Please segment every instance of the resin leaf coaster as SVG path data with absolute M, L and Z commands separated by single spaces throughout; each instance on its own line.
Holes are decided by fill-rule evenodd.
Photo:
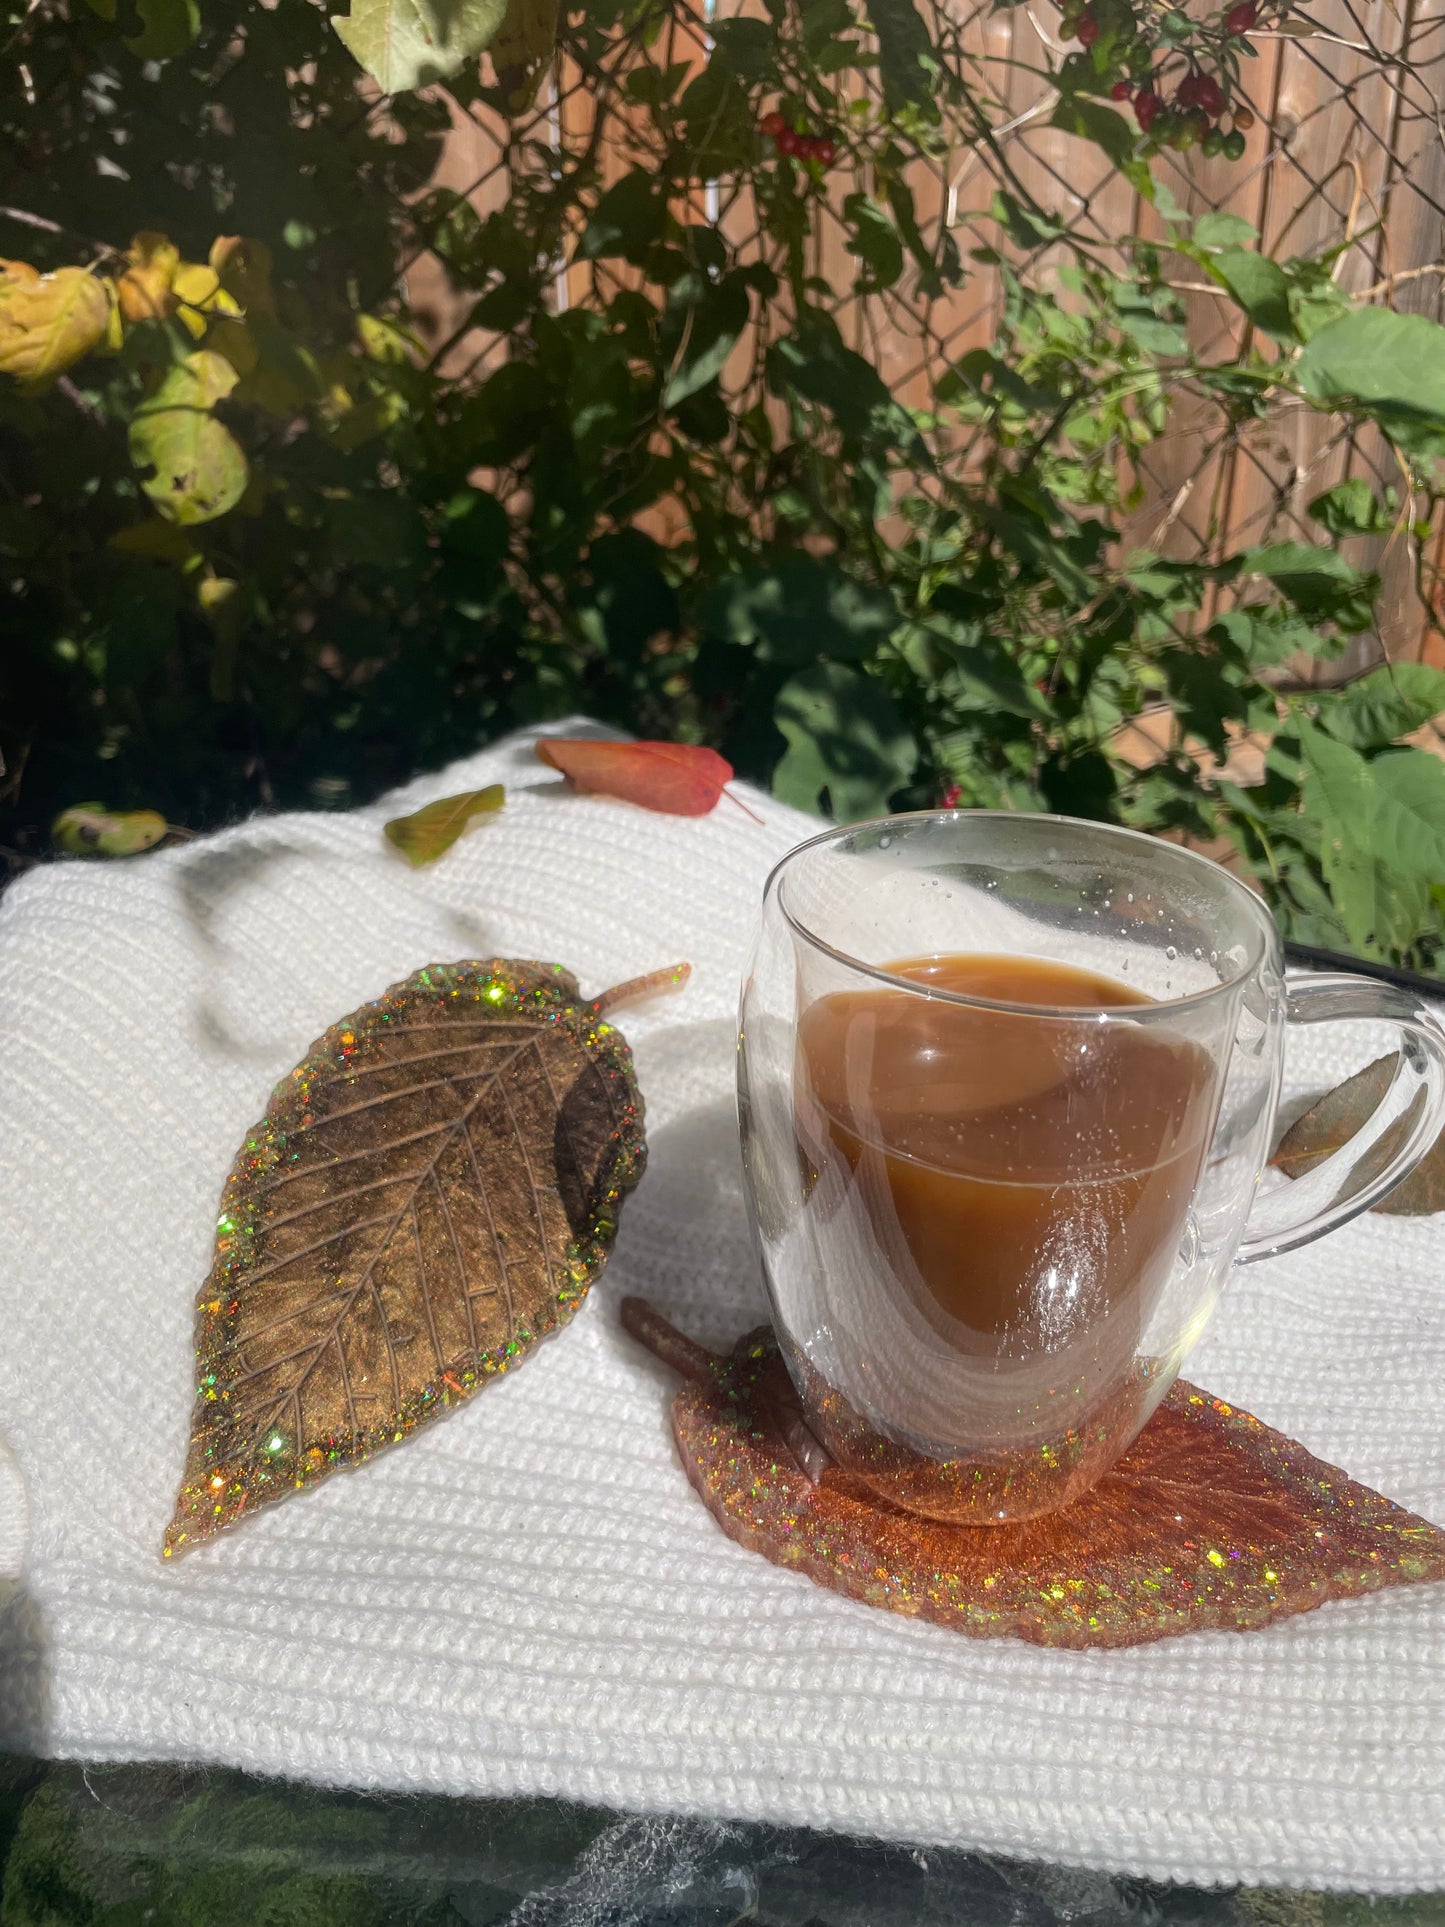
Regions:
M 671 1407 L 675 1439 L 688 1477 L 724 1532 L 747 1548 L 863 1603 L 930 1620 L 972 1637 L 1016 1636 L 1040 1645 L 1074 1648 L 1122 1648 L 1193 1630 L 1257 1628 L 1335 1599 L 1445 1576 L 1445 1533 L 1356 1482 L 1249 1415 L 1179 1380 L 1130 1450 L 1089 1493 L 1058 1513 L 1026 1523 L 983 1527 L 945 1525 L 856 1496 L 810 1431 L 770 1328 L 743 1336 L 729 1357 L 714 1356 L 679 1333 L 639 1298 L 622 1301 L 623 1326 L 685 1380 Z
M 609 1253 L 623 1196 L 644 1166 L 643 1111 L 627 1044 L 603 1013 L 618 1002 L 684 981 L 686 965 L 585 1001 L 573 977 L 558 965 L 495 960 L 428 967 L 330 1028 L 274 1093 L 263 1119 L 250 1131 L 224 1188 L 212 1271 L 197 1300 L 197 1396 L 190 1449 L 165 1552 L 186 1550 L 256 1510 L 402 1440 L 515 1364 L 577 1309 Z

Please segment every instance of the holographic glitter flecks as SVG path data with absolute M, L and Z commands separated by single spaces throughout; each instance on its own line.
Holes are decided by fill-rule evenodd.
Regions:
M 626 993 L 654 989 L 653 979 L 587 1002 L 570 973 L 555 965 L 498 960 L 429 966 L 332 1027 L 274 1092 L 264 1117 L 248 1134 L 223 1191 L 212 1270 L 197 1299 L 197 1392 L 191 1445 L 165 1552 L 185 1551 L 254 1511 L 397 1443 L 526 1357 L 534 1344 L 572 1316 L 608 1257 L 624 1195 L 640 1179 L 645 1159 L 642 1105 L 627 1044 L 604 1013 Z
M 687 1475 L 724 1532 L 747 1548 L 865 1604 L 931 1620 L 971 1637 L 1016 1637 L 1054 1648 L 1120 1648 L 1200 1629 L 1251 1630 L 1339 1598 L 1445 1577 L 1445 1533 L 1356 1482 L 1248 1414 L 1180 1380 L 1124 1457 L 1085 1495 L 1058 1512 L 1017 1525 L 945 1525 L 846 1491 L 807 1426 L 791 1380 L 768 1328 L 745 1335 L 728 1358 L 714 1357 L 679 1334 L 639 1299 L 622 1305 L 626 1328 L 684 1377 L 673 1404 L 673 1429 Z

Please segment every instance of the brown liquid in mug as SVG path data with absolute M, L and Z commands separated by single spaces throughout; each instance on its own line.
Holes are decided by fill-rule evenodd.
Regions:
M 1079 1017 L 957 1004 L 885 987 L 829 993 L 808 1007 L 799 1021 L 796 1096 L 799 1149 L 815 1180 L 830 1172 L 814 1199 L 832 1222 L 819 1241 L 862 1234 L 940 1336 L 965 1353 L 1002 1362 L 1064 1352 L 1058 1366 L 1101 1387 L 1126 1368 L 1180 1243 L 1217 1107 L 1210 1055 L 1175 1028 L 1096 1017 L 1152 1003 L 1138 991 L 1091 972 L 1050 961 L 991 955 L 945 955 L 890 962 L 885 970 L 923 985 L 1014 1005 L 1063 1007 Z

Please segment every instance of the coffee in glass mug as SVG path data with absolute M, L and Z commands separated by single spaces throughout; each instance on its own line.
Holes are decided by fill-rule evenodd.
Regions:
M 955 810 L 826 832 L 787 857 L 771 878 L 742 1004 L 739 1105 L 750 1206 L 781 1345 L 833 1478 L 885 1501 L 953 1522 L 986 1523 L 1044 1513 L 1082 1492 L 1127 1448 L 1175 1377 L 1235 1261 L 1299 1244 L 1368 1206 L 1415 1163 L 1445 1120 L 1445 1043 L 1429 1011 L 1406 992 L 1348 977 L 1285 987 L 1278 938 L 1264 905 L 1227 873 L 1194 854 L 1128 832 L 1051 817 Z M 1401 1056 L 1393 1090 L 1358 1138 L 1305 1180 L 1256 1199 L 1278 1097 L 1285 1021 L 1386 1017 L 1400 1028 Z

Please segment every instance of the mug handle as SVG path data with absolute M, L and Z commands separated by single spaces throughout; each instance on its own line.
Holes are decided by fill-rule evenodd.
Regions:
M 1393 1080 L 1374 1112 L 1350 1139 L 1305 1175 L 1258 1196 L 1235 1258 L 1242 1264 L 1301 1247 L 1370 1208 L 1412 1171 L 1445 1127 L 1445 1030 L 1424 1000 L 1405 989 L 1345 974 L 1314 977 L 1287 989 L 1286 1022 L 1304 1024 L 1353 1020 L 1391 1023 L 1399 1029 L 1399 1053 Z

